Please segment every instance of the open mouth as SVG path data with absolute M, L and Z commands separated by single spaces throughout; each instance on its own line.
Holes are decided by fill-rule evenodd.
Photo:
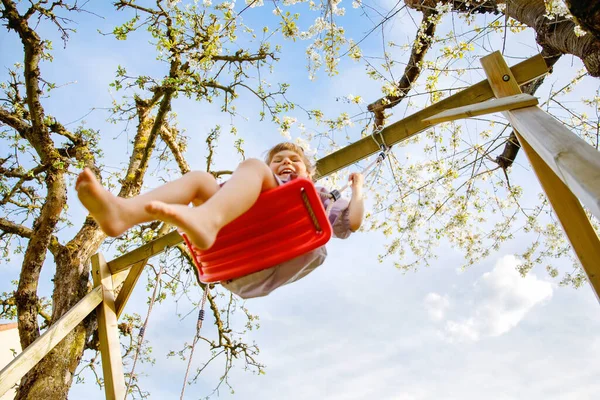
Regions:
M 279 175 L 287 175 L 292 174 L 295 172 L 291 169 L 289 168 L 285 168 L 279 171 Z

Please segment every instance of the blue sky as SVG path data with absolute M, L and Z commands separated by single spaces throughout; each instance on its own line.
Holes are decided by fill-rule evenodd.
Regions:
M 222 387 L 220 398 L 305 399 L 481 399 L 593 399 L 598 392 L 600 344 L 598 302 L 587 284 L 579 290 L 558 287 L 540 267 L 525 278 L 517 276 L 515 254 L 523 251 L 529 238 L 522 234 L 474 267 L 463 271 L 461 254 L 445 242 L 438 250 L 438 259 L 429 267 L 405 274 L 395 269 L 390 259 L 378 264 L 376 257 L 384 251 L 385 238 L 378 232 L 358 232 L 345 241 L 333 241 L 328 245 L 329 257 L 325 265 L 306 278 L 262 298 L 246 301 L 245 306 L 260 317 L 260 329 L 248 333 L 247 342 L 255 341 L 262 350 L 257 360 L 266 365 L 266 375 L 257 376 L 237 368 L 229 374 L 235 394 Z M 90 4 L 103 18 L 88 14 L 78 15 L 79 26 L 64 50 L 55 39 L 54 63 L 41 65 L 45 78 L 63 85 L 44 106 L 64 123 L 84 119 L 89 127 L 101 129 L 106 171 L 115 171 L 127 162 L 127 146 L 134 129 L 105 123 L 108 114 L 104 110 L 117 95 L 108 88 L 118 64 L 126 66 L 132 74 L 160 72 L 145 35 L 135 35 L 122 43 L 97 33 L 97 28 L 108 32 L 118 19 L 106 4 Z M 204 169 L 205 134 L 218 123 L 223 126 L 222 144 L 218 147 L 216 169 L 232 169 L 239 158 L 230 148 L 234 138 L 225 133 L 233 121 L 237 126 L 248 156 L 261 157 L 268 147 L 282 140 L 274 124 L 258 121 L 256 104 L 244 94 L 237 103 L 240 117 L 232 118 L 219 113 L 219 105 L 177 100 L 174 106 L 180 125 L 189 135 L 188 159 L 193 169 Z M 360 109 L 337 100 L 350 94 L 362 96 L 367 103 L 381 97 L 379 84 L 365 78 L 364 65 L 342 60 L 339 75 L 329 78 L 321 71 L 316 82 L 308 81 L 304 53 L 307 42 L 282 42 L 285 50 L 268 81 L 283 81 L 291 83 L 289 98 L 308 108 L 320 108 L 331 117 L 344 110 L 354 116 Z M 157 364 L 137 366 L 143 372 L 142 385 L 156 399 L 178 398 L 187 363 L 164 355 L 193 339 L 195 316 L 182 319 L 177 315 L 194 311 L 191 303 L 167 301 L 154 309 L 147 334 Z M 218 360 L 196 383 L 186 389 L 187 398 L 200 398 L 211 393 L 223 371 Z M 510 65 L 537 52 L 531 31 L 511 38 L 507 59 Z M 535 203 L 540 188 L 522 154 L 510 177 L 530 190 L 526 196 Z M 409 15 L 405 13 L 385 29 L 386 41 L 408 42 L 416 30 Z M 558 88 L 580 63 L 565 56 L 539 94 L 543 99 L 554 86 Z M 371 28 L 352 9 L 350 2 L 343 2 L 348 15 L 340 21 L 356 39 Z M 22 56 L 14 35 L 0 32 L 4 68 Z M 9 263 L 0 263 L 0 292 L 11 290 L 10 281 L 18 278 L 19 261 L 17 256 Z M 104 399 L 89 374 L 85 384 L 74 385 L 69 398 Z M 243 20 L 250 25 L 274 22 L 270 5 L 246 13 Z M 145 316 L 147 293 L 140 283 L 126 311 Z M 587 79 L 575 89 L 574 100 L 598 91 L 598 80 Z M 86 214 L 70 191 L 70 217 L 78 228 Z M 53 267 L 50 259 L 43 270 L 41 293 L 50 296 Z M 381 37 L 373 36 L 362 45 L 365 52 L 374 55 L 381 51 Z M 419 144 L 396 149 L 396 156 L 419 158 Z M 206 347 L 200 345 L 194 357 L 194 368 L 210 357 Z M 481 52 L 502 49 L 498 38 L 492 38 Z M 484 78 L 482 71 L 472 71 L 464 78 L 472 83 Z M 390 120 L 395 121 L 417 108 L 395 111 Z M 347 130 L 351 142 L 361 134 L 358 125 Z M 207 335 L 215 334 L 209 312 L 204 328 Z M 301 29 L 307 29 L 315 12 L 302 18 Z M 441 31 L 461 22 L 447 17 Z M 468 134 L 482 128 L 476 122 L 466 126 Z M 448 77 L 442 86 L 464 85 Z M 390 8 L 396 1 L 382 1 L 377 6 Z M 158 183 L 155 177 L 148 177 L 148 188 Z M 197 301 L 201 295 L 196 288 L 190 296 Z M 308 129 L 323 129 L 305 120 Z M 340 146 L 347 140 L 338 132 Z M 571 268 L 564 259 L 561 268 Z

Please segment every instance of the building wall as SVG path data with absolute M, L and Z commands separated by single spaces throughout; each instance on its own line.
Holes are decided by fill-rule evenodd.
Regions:
M 14 359 L 13 351 L 10 349 L 14 349 L 18 354 L 21 350 L 16 322 L 11 324 L 0 324 L 0 369 L 4 368 L 8 363 Z M 11 389 L 5 395 L 0 397 L 0 400 L 12 400 L 15 396 L 15 391 Z

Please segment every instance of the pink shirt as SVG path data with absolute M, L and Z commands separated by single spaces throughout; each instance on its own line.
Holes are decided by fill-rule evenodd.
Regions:
M 279 287 L 296 281 L 306 276 L 323 263 L 327 255 L 326 247 L 323 246 L 274 267 L 221 283 L 227 289 L 243 298 L 249 298 L 265 296 Z M 351 235 L 348 206 L 348 200 L 341 198 L 333 204 L 329 217 L 333 230 L 333 237 L 344 239 Z M 326 210 L 332 200 L 328 198 L 328 191 L 322 187 L 316 187 Z

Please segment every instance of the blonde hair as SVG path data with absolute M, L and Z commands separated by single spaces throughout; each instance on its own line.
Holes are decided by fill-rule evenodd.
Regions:
M 265 162 L 269 165 L 276 154 L 282 151 L 288 150 L 298 154 L 301 158 L 306 167 L 308 175 L 311 179 L 316 171 L 315 167 L 308 158 L 305 154 L 303 148 L 300 146 L 291 142 L 283 142 L 276 145 L 269 150 L 265 158 Z

